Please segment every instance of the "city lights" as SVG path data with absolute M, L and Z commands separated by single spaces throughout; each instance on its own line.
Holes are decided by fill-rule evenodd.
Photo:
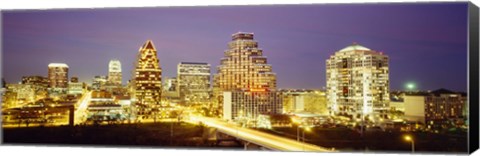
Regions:
M 195 12 L 185 10 L 169 14 L 151 9 L 140 14 L 110 13 L 105 17 L 101 11 L 97 17 L 86 18 L 80 15 L 82 11 L 76 11 L 80 18 L 72 20 L 78 23 L 86 19 L 98 22 L 81 25 L 61 22 L 64 15 L 47 19 L 33 18 L 28 14 L 7 18 L 7 37 L 14 36 L 16 40 L 7 39 L 9 44 L 5 51 L 10 56 L 22 56 L 22 59 L 5 59 L 7 76 L 2 79 L 3 85 L 0 89 L 2 110 L 2 126 L 12 143 L 31 143 L 24 140 L 37 143 L 115 145 L 158 147 L 203 147 L 223 149 L 330 152 L 358 150 L 363 151 L 403 151 L 422 152 L 430 150 L 463 151 L 469 126 L 469 98 L 462 85 L 453 78 L 463 74 L 450 71 L 458 64 L 440 59 L 446 56 L 454 56 L 441 50 L 462 51 L 448 46 L 461 44 L 438 44 L 434 49 L 424 43 L 445 43 L 437 39 L 447 39 L 462 43 L 459 39 L 440 35 L 459 34 L 454 32 L 436 33 L 434 37 L 420 33 L 422 26 L 429 29 L 435 26 L 435 31 L 443 32 L 442 26 L 448 20 L 443 17 L 433 25 L 425 25 L 436 21 L 415 20 L 400 13 L 386 17 L 403 17 L 386 29 L 368 26 L 368 30 L 351 34 L 347 32 L 362 30 L 365 26 L 358 21 L 372 21 L 377 26 L 389 22 L 378 22 L 363 10 L 354 12 L 363 15 L 352 18 L 327 18 L 335 21 L 311 20 L 316 16 L 310 7 L 301 6 L 293 12 L 283 9 L 271 14 L 264 14 L 263 10 L 276 10 L 276 7 L 260 10 L 230 7 L 236 11 L 220 10 L 222 18 L 217 18 L 217 12 L 208 11 L 208 18 L 199 18 L 203 11 Z M 23 40 L 24 44 L 13 44 L 35 30 L 43 30 L 45 23 L 50 26 L 56 40 L 54 45 L 41 31 L 36 31 L 33 39 L 41 35 L 42 39 Z M 356 27 L 338 36 L 332 33 L 326 35 L 321 32 L 343 32 L 348 25 Z M 19 30 L 17 36 L 11 33 L 23 28 L 35 28 L 25 32 Z M 432 15 L 421 12 L 429 9 L 408 12 L 421 13 L 424 18 Z M 424 51 L 428 52 L 428 61 L 418 55 Z M 233 30 L 247 29 L 246 25 L 257 33 Z M 449 144 L 431 144 L 437 141 L 450 141 Z M 139 17 L 134 21 L 122 21 L 129 17 Z M 59 60 L 65 63 L 49 63 L 48 60 Z M 65 32 L 63 26 L 76 26 Z M 420 35 L 411 37 L 417 42 L 407 41 L 411 35 Z M 299 16 L 310 15 L 302 21 Z M 343 12 L 348 13 L 354 11 L 339 9 Z M 283 13 L 289 16 L 274 17 Z M 352 37 L 361 42 L 351 42 Z M 31 24 L 27 17 L 35 19 Z M 165 20 L 164 15 L 173 17 Z M 443 85 L 448 88 L 434 88 Z M 26 19 L 10 20 L 21 17 Z

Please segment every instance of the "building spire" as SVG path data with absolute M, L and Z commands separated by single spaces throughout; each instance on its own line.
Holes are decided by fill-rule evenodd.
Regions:
M 147 42 L 145 42 L 142 49 L 151 49 L 156 50 L 152 40 L 147 40 Z

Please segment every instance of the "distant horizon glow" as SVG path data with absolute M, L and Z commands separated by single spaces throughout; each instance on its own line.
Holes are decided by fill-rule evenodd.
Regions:
M 336 52 L 356 42 L 361 45 L 389 56 L 390 80 L 390 90 L 404 90 L 406 81 L 415 80 L 416 90 L 433 90 L 444 88 L 454 91 L 467 91 L 467 2 L 443 3 L 377 4 L 341 4 L 234 6 L 188 7 L 125 8 L 107 9 L 26 10 L 2 11 L 3 21 L 2 77 L 9 83 L 15 83 L 21 81 L 22 76 L 38 75 L 47 77 L 48 63 L 66 63 L 69 67 L 69 78 L 74 76 L 79 77 L 80 81 L 90 83 L 95 75 L 108 75 L 108 65 L 110 60 L 115 59 L 121 61 L 123 85 L 130 79 L 139 47 L 147 40 L 151 39 L 155 44 L 162 69 L 162 77 L 176 77 L 178 62 L 202 62 L 211 64 L 212 78 L 233 34 L 237 32 L 253 32 L 260 48 L 264 50 L 263 54 L 277 75 L 277 84 L 279 89 L 323 89 L 326 85 L 325 61 Z

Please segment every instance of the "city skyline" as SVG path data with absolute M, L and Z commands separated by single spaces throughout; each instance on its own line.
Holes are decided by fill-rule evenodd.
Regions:
M 117 59 L 122 63 L 123 83 L 130 79 L 138 47 L 147 39 L 151 39 L 155 42 L 164 77 L 176 77 L 176 65 L 180 62 L 205 62 L 217 67 L 224 51 L 229 48 L 224 44 L 229 41 L 230 35 L 238 31 L 255 33 L 255 37 L 277 76 L 278 88 L 296 88 L 319 89 L 326 86 L 325 61 L 329 56 L 355 42 L 377 51 L 381 51 L 390 56 L 390 86 L 392 90 L 403 90 L 406 82 L 416 82 L 419 90 L 434 90 L 440 88 L 447 88 L 458 91 L 466 91 L 467 82 L 467 65 L 466 33 L 457 33 L 466 30 L 465 3 L 442 3 L 438 4 L 392 4 L 360 5 L 356 4 L 344 5 L 251 6 L 207 7 L 177 7 L 126 9 L 74 10 L 24 11 L 8 11 L 4 13 L 4 32 L 3 75 L 8 83 L 14 83 L 21 80 L 22 76 L 35 75 L 47 76 L 46 66 L 52 62 L 61 62 L 69 65 L 69 76 L 78 76 L 82 82 L 88 82 L 96 75 L 108 75 L 108 60 Z M 28 61 L 18 61 L 24 58 L 28 56 Z M 153 24 L 139 24 L 147 21 Z M 373 23 L 363 21 L 383 21 Z M 386 13 L 377 14 L 380 10 Z M 351 24 L 359 24 L 353 28 Z M 211 75 L 217 71 L 213 69 Z M 382 17 L 386 14 L 391 16 Z M 443 10 L 448 7 L 448 11 Z M 317 19 L 313 21 L 307 19 Z

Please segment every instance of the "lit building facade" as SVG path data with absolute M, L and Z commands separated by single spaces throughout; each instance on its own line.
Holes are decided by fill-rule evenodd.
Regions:
M 68 90 L 68 94 L 83 94 L 83 83 L 78 83 L 70 82 L 69 85 Z
M 303 113 L 307 112 L 315 114 L 323 115 L 327 115 L 328 113 L 326 95 L 325 91 L 317 90 L 281 90 L 283 97 L 283 109 L 284 113 L 299 113 L 303 112 Z
M 177 79 L 176 77 L 168 78 L 170 77 L 165 77 L 164 80 L 163 86 L 162 86 L 164 91 L 175 91 L 179 90 L 177 88 Z
M 228 120 L 234 120 L 238 122 L 255 122 L 260 114 L 281 114 L 283 110 L 282 99 L 282 93 L 277 91 L 255 90 L 238 90 L 236 91 L 231 91 L 223 92 L 223 119 Z
M 28 84 L 7 84 L 6 87 L 7 91 L 14 93 L 16 101 L 10 106 L 16 107 L 21 106 L 21 105 L 33 102 L 36 100 L 35 97 L 35 89 L 32 85 Z
M 425 102 L 426 96 L 429 94 L 423 93 L 408 93 L 404 95 L 403 94 L 403 98 L 402 102 L 404 106 L 404 119 L 410 121 L 416 122 L 424 124 L 426 123 L 425 117 L 426 111 L 425 106 Z
M 70 78 L 70 82 L 76 83 L 79 82 L 79 78 L 75 76 L 73 76 Z
M 252 88 L 257 89 L 263 89 L 276 90 L 276 74 L 272 72 L 272 68 L 270 64 L 267 64 L 267 58 L 263 54 L 263 50 L 258 47 L 258 42 L 254 40 L 254 33 L 249 33 L 239 32 L 232 35 L 232 40 L 228 44 L 228 49 L 224 52 L 224 56 L 221 60 L 220 64 L 217 68 L 217 74 L 214 75 L 214 95 L 221 95 L 223 91 L 232 91 L 238 89 Z
M 426 92 L 407 92 L 400 95 L 401 99 L 397 102 L 403 105 L 404 117 L 402 117 L 406 120 L 420 123 L 425 124 L 427 128 L 438 128 L 444 126 L 457 126 L 466 125 L 467 116 L 465 113 L 465 108 L 468 107 L 467 96 L 465 93 L 454 92 L 449 90 L 443 89 L 438 89 L 438 90 Z
M 92 81 L 92 89 L 95 90 L 104 90 L 105 88 L 106 83 L 107 85 L 107 76 L 101 75 L 97 75 L 96 77 L 95 75 Z
M 39 87 L 37 88 L 47 89 L 49 85 L 49 79 L 45 77 L 41 76 L 23 76 L 22 79 L 22 84 L 28 84 L 33 85 Z
M 140 47 L 134 72 L 134 76 L 133 80 L 134 94 L 136 104 L 140 105 L 143 109 L 139 110 L 141 114 L 143 112 L 149 114 L 152 109 L 160 107 L 161 102 L 162 84 L 162 70 L 160 66 L 159 60 L 157 56 L 157 51 L 152 41 L 149 40 Z
M 247 89 L 276 90 L 276 75 L 272 70 L 272 66 L 267 63 L 267 58 L 263 54 L 263 50 L 259 48 L 258 43 L 254 38 L 254 33 L 237 32 L 239 33 L 232 34 L 232 38 L 228 45 L 228 49 L 224 51 L 224 57 L 221 59 L 220 64 L 217 68 L 217 72 L 213 78 L 213 96 L 217 103 L 213 106 L 217 112 L 213 114 L 219 115 L 223 114 L 222 104 L 223 92 L 228 91 L 233 91 Z
M 22 79 L 22 84 L 31 85 L 35 92 L 35 98 L 36 100 L 40 99 L 45 98 L 48 96 L 48 91 L 49 81 L 47 77 L 39 76 L 23 76 Z
M 380 52 L 374 51 L 355 43 L 354 44 L 338 51 L 326 61 L 327 98 L 330 111 L 330 114 L 335 115 L 348 116 L 355 119 L 359 119 L 368 117 L 377 118 L 386 118 L 389 107 L 389 57 Z
M 122 75 L 121 64 L 119 60 L 110 60 L 109 65 L 108 80 L 106 81 L 110 84 L 117 85 L 122 85 Z
M 67 64 L 61 63 L 50 63 L 48 66 L 48 79 L 50 84 L 49 85 L 50 88 L 56 88 L 67 89 L 68 85 L 68 72 L 69 68 Z
M 466 108 L 467 99 L 465 94 L 458 93 L 448 90 L 444 89 L 440 89 L 432 92 L 425 98 L 425 120 L 428 125 L 456 124 L 459 125 L 464 124 L 464 120 L 466 117 L 463 112 L 465 106 Z
M 2 99 L 1 104 L 2 108 L 9 108 L 16 107 L 17 105 L 17 93 L 9 90 L 8 89 L 4 89 L 6 90 L 2 91 Z
M 177 81 L 179 88 L 179 93 L 180 99 L 184 101 L 187 104 L 195 104 L 199 103 L 206 102 L 210 99 L 210 92 L 209 94 L 210 86 L 210 64 L 206 63 L 188 62 L 180 62 L 177 67 Z
M 78 77 L 71 77 L 71 79 L 68 86 L 68 94 L 83 94 L 83 83 L 79 82 Z

